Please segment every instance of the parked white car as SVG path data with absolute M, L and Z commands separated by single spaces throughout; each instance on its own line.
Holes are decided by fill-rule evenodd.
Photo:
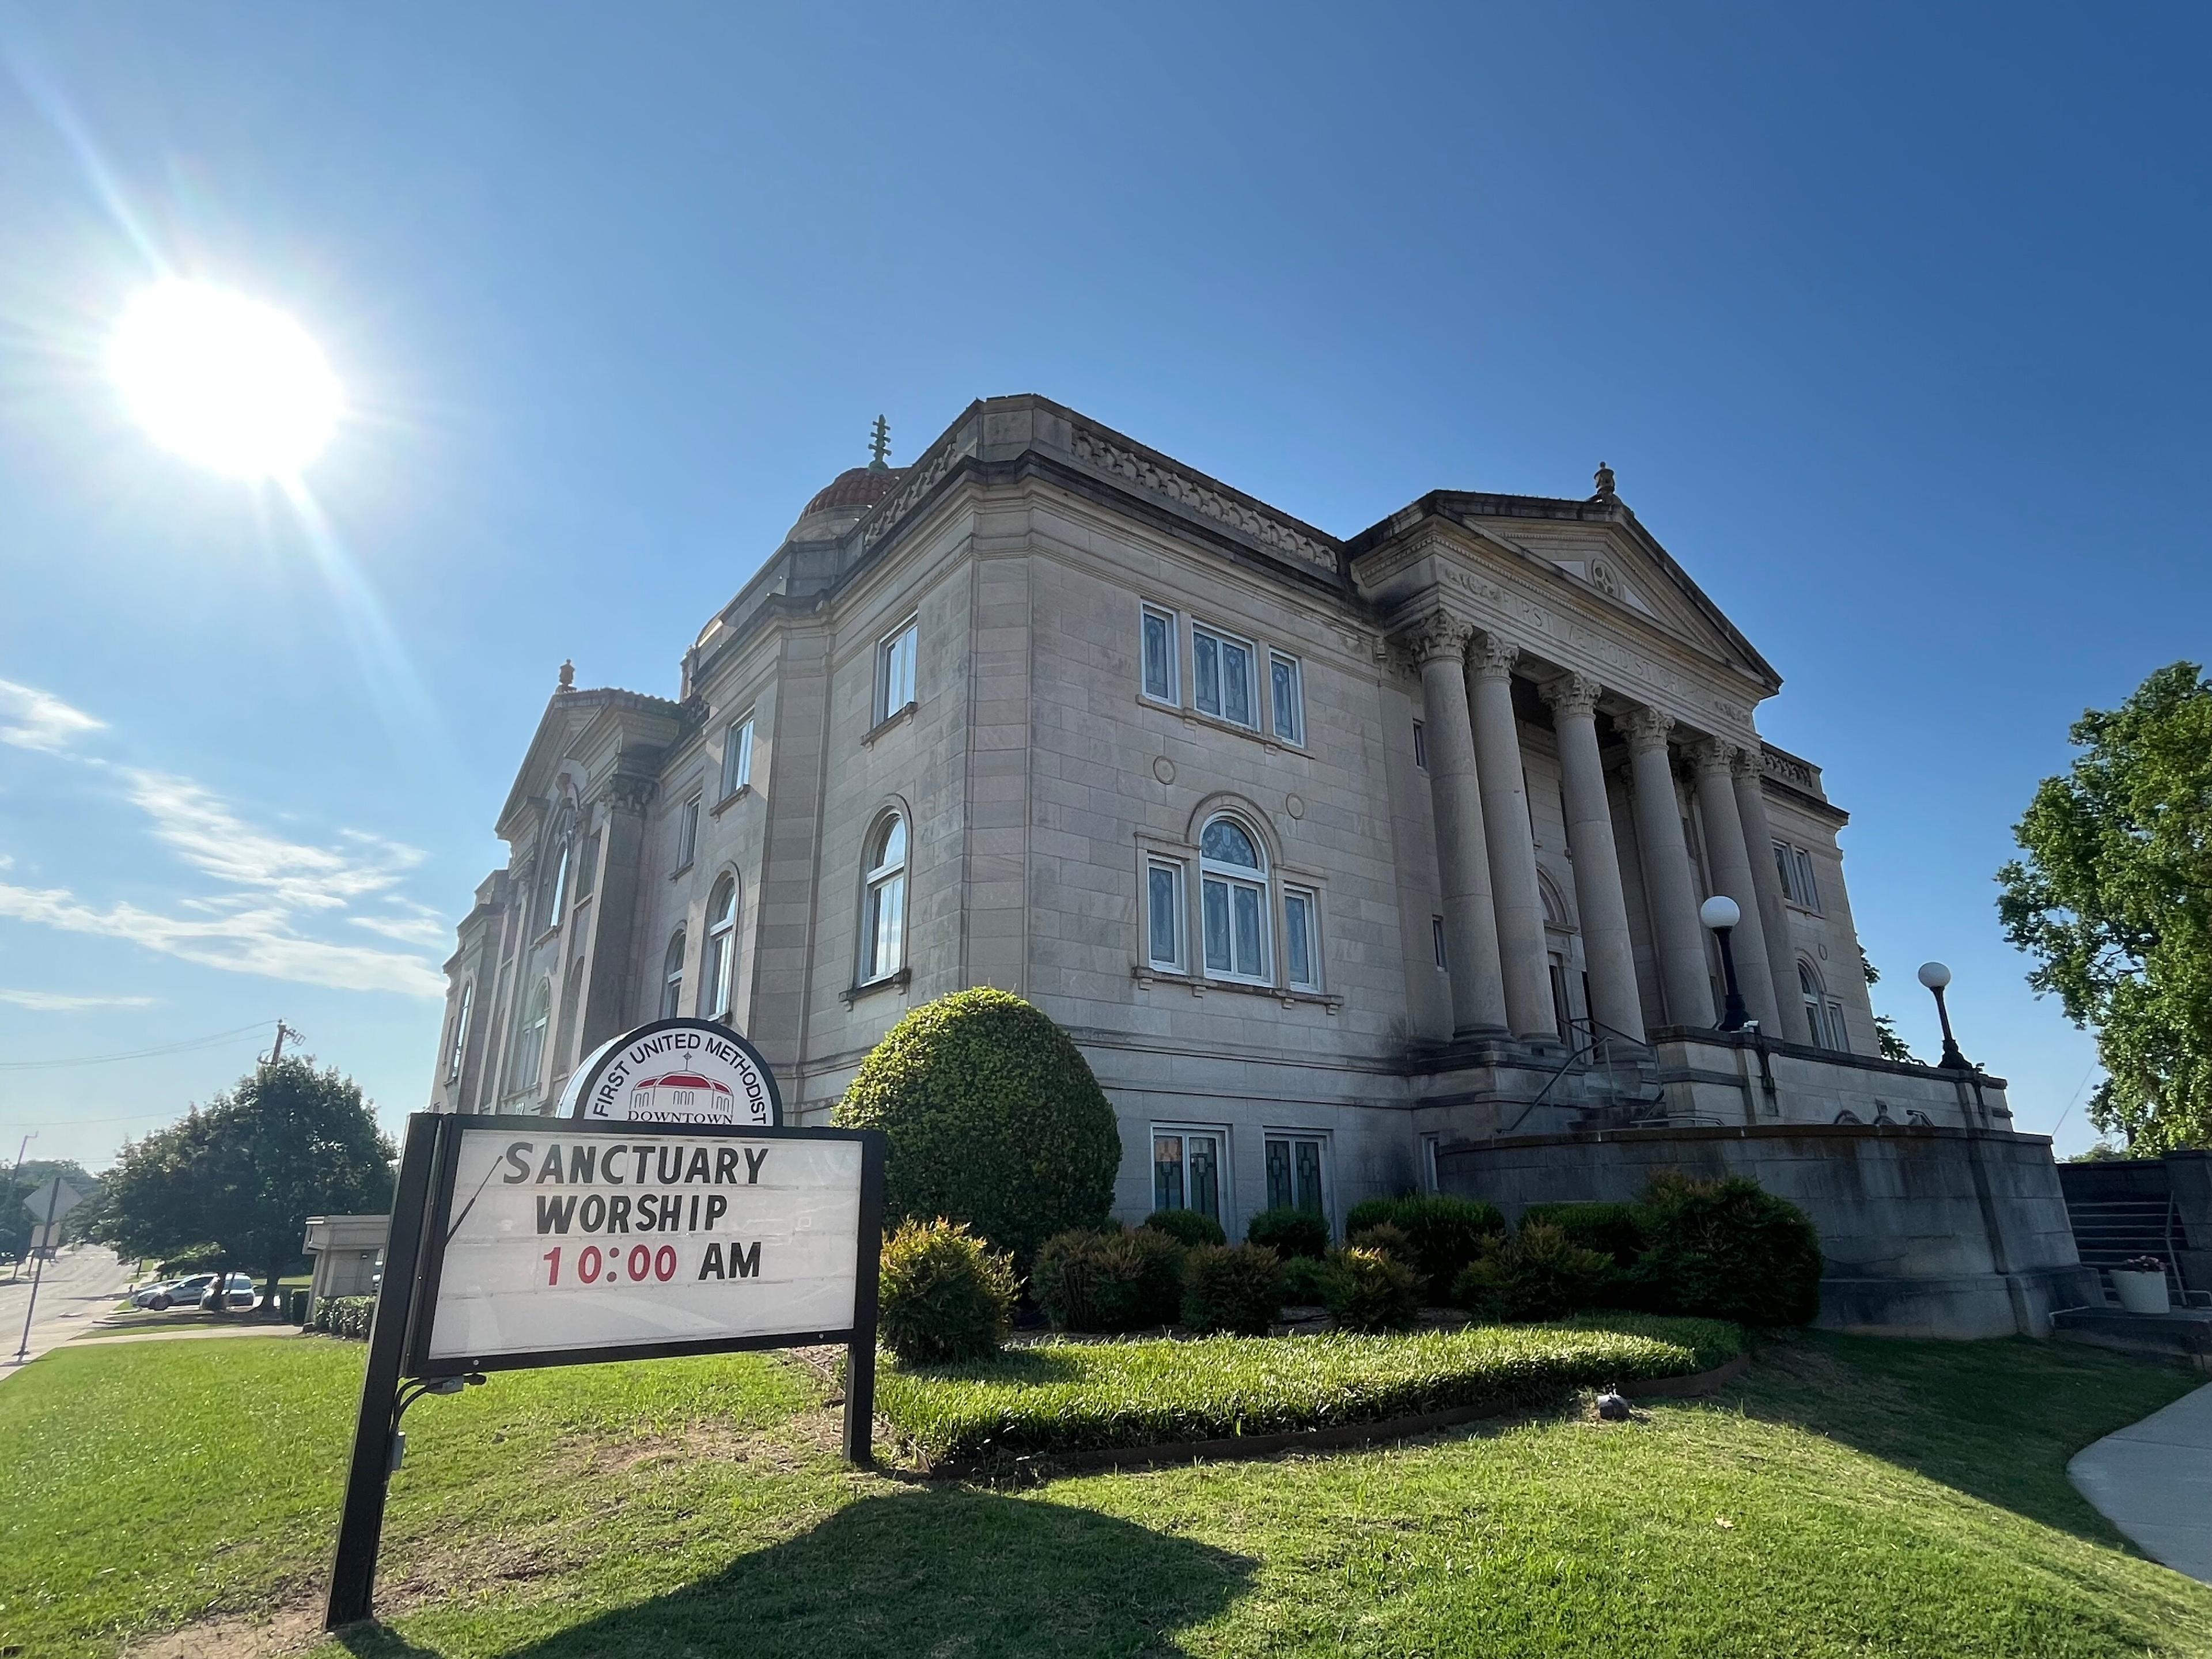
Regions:
M 215 1281 L 216 1274 L 204 1273 L 147 1286 L 133 1295 L 133 1305 L 164 1311 L 173 1307 L 198 1308 Z M 226 1297 L 228 1306 L 234 1310 L 252 1310 L 258 1301 L 252 1278 L 240 1272 L 229 1275 Z

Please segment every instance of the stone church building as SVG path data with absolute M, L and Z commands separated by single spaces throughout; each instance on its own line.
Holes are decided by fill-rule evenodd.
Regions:
M 1029 998 L 1073 1033 L 1117 1109 L 1124 1150 L 1117 1212 L 1185 1206 L 1215 1213 L 1233 1236 L 1261 1207 L 1294 1202 L 1341 1218 L 1363 1196 L 1443 1184 L 1502 1198 L 1606 1196 L 1650 1146 L 1785 1157 L 1878 1194 L 1912 1146 L 2002 1148 L 1998 1181 L 2032 1188 L 2031 1248 L 1997 1237 L 1933 1278 L 2020 1300 L 2022 1270 L 2067 1265 L 2040 1195 L 2048 1143 L 2011 1134 L 2000 1079 L 1881 1060 L 1836 836 L 1846 822 L 1813 763 L 1763 742 L 1754 716 L 1781 678 L 1616 494 L 1606 468 L 1584 500 L 1438 490 L 1341 539 L 1040 397 L 978 401 L 909 465 L 854 468 L 812 498 L 774 554 L 683 651 L 678 696 L 573 688 L 564 669 L 495 824 L 512 851 L 460 924 L 432 1105 L 461 1113 L 545 1110 L 582 1054 L 629 1025 L 669 1012 L 722 1017 L 763 1050 L 801 1121 L 824 1119 L 871 1045 L 908 1008 L 957 988 L 991 983 Z M 1722 963 L 1698 909 L 1714 893 L 1740 906 L 1732 952 L 1755 1032 L 1721 1032 Z M 1872 1244 L 1875 1276 L 1904 1271 Z

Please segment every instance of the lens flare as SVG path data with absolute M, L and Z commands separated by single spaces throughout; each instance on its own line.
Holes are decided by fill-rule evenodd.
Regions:
M 114 331 L 109 348 L 109 369 L 132 414 L 157 443 L 190 461 L 226 476 L 251 479 L 295 477 L 325 449 L 343 410 L 340 386 L 316 343 L 292 318 L 264 303 L 204 283 L 170 279 L 145 290 L 130 302 Z

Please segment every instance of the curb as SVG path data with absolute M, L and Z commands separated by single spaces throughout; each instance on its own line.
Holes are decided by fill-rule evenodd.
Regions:
M 940 1463 L 921 1473 L 929 1480 L 957 1480 L 988 1473 L 1049 1468 L 1055 1474 L 1072 1474 L 1205 1461 L 1251 1461 L 1290 1451 L 1332 1449 L 1414 1437 L 1445 1429 L 1516 1415 L 1532 1407 L 1483 1406 L 1446 1409 L 1422 1414 L 1307 1430 L 1119 1448 L 1099 1448 L 1021 1455 L 1009 1463 L 973 1459 Z M 1711 1370 L 1689 1375 L 1640 1380 L 1619 1385 L 1619 1392 L 1631 1399 L 1686 1398 L 1708 1394 L 1743 1375 L 1751 1362 L 1747 1351 Z

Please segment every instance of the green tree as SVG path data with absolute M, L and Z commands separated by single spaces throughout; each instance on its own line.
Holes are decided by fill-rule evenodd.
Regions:
M 2087 710 L 2069 733 L 2081 752 L 2067 774 L 2044 780 L 2014 834 L 2025 855 L 1999 870 L 1999 914 L 2008 939 L 2037 961 L 2028 981 L 2039 994 L 2055 994 L 2075 1024 L 2094 1030 L 2107 1078 L 2092 1097 L 2088 1115 L 2101 1132 L 2119 1133 L 2137 1154 L 2212 1142 L 2212 687 L 2197 664 L 2182 661 L 2154 672 L 2117 710 Z
M 25 1200 L 50 1179 L 58 1176 L 87 1201 L 68 1214 L 61 1223 L 64 1239 L 88 1237 L 87 1228 L 100 1206 L 101 1182 L 74 1161 L 28 1159 L 16 1170 L 0 1165 L 0 1254 L 20 1260 L 27 1249 L 33 1228 L 44 1218 L 26 1208 Z
M 1892 1061 L 1916 1064 L 1923 1063 L 1911 1051 L 1907 1042 L 1897 1030 L 1892 1016 L 1878 1012 L 1874 1018 L 1881 1057 Z M 1882 976 L 1862 951 L 1862 962 L 1864 981 L 1870 987 L 1879 983 Z
M 125 1147 L 106 1179 L 105 1206 L 95 1236 L 127 1253 L 158 1256 L 211 1241 L 222 1254 L 223 1273 L 242 1266 L 263 1273 L 273 1306 L 277 1278 L 301 1254 L 306 1221 L 313 1214 L 387 1212 L 392 1200 L 394 1146 L 378 1128 L 373 1109 L 352 1080 L 297 1057 L 260 1066 L 204 1109 L 195 1107 L 179 1122 Z

